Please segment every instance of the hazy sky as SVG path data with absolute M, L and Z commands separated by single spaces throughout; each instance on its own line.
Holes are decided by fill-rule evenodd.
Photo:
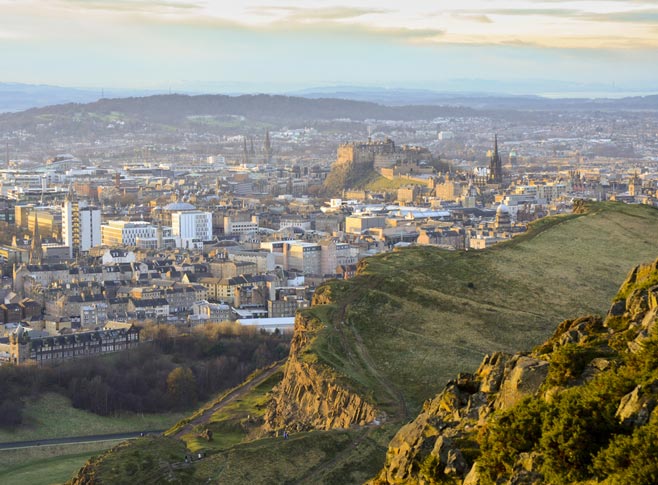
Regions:
M 449 79 L 474 78 L 513 81 L 549 79 L 653 90 L 658 86 L 658 0 L 460 0 L 308 0 L 304 1 L 286 0 L 0 0 L 0 81 L 110 87 L 189 87 L 242 82 L 260 91 L 335 84 L 423 87 L 437 87 Z

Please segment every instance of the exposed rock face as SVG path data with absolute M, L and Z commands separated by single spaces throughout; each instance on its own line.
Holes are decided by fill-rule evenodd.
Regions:
M 279 385 L 265 417 L 265 431 L 276 431 L 284 429 L 299 431 L 313 429 L 326 430 L 338 428 L 347 428 L 353 425 L 364 425 L 378 418 L 378 411 L 362 397 L 340 385 L 329 369 L 311 359 L 304 360 L 305 354 L 311 341 L 321 329 L 321 323 L 300 312 L 296 317 L 294 334 L 283 380 Z M 318 298 L 328 298 L 320 294 Z M 315 300 L 314 304 L 324 302 Z
M 475 375 L 461 374 L 447 385 L 443 392 L 433 399 L 426 402 L 421 413 L 415 420 L 401 428 L 390 443 L 387 455 L 387 466 L 372 483 L 388 483 L 392 484 L 413 483 L 424 483 L 425 478 L 418 474 L 419 467 L 433 457 L 442 475 L 459 479 L 463 478 L 471 467 L 454 441 L 469 435 L 493 410 L 496 395 L 505 383 L 508 375 L 515 370 L 519 358 L 501 353 L 497 353 L 486 357 Z M 479 482 L 473 477 L 477 472 L 471 472 L 469 480 L 474 484 Z
M 655 397 L 658 393 L 658 381 L 655 381 L 645 388 L 638 386 L 621 400 L 619 407 L 616 414 L 622 424 L 628 426 L 641 426 L 648 423 L 650 417 L 653 410 L 656 406 L 656 401 Z
M 548 373 L 549 362 L 526 356 L 516 356 L 507 364 L 506 369 L 505 376 L 498 395 L 495 400 L 495 404 L 496 409 L 506 409 L 510 408 L 519 402 L 525 397 L 537 393 L 546 378 Z

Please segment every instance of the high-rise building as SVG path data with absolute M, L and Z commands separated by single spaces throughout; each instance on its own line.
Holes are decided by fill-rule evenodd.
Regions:
M 63 241 L 69 248 L 69 257 L 74 257 L 81 253 L 88 252 L 92 247 L 101 246 L 101 213 L 100 209 L 91 206 L 87 206 L 83 203 L 78 201 L 73 197 L 69 196 L 66 199 L 62 207 L 62 237 Z

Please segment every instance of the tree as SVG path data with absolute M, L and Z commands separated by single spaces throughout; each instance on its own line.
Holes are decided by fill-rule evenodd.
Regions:
M 167 392 L 173 400 L 176 405 L 180 407 L 187 407 L 196 403 L 197 399 L 197 386 L 195 377 L 191 370 L 186 367 L 177 367 L 169 373 L 167 380 Z

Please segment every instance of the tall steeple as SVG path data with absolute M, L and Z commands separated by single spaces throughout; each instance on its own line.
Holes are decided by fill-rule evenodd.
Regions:
M 39 231 L 38 216 L 38 212 L 35 211 L 35 223 L 31 245 L 30 254 L 30 259 L 29 257 L 30 264 L 41 265 L 43 258 L 43 251 L 41 239 Z
M 271 161 L 272 153 L 271 141 L 270 138 L 269 131 L 266 131 L 265 138 L 263 146 L 263 150 L 265 159 L 267 162 Z
M 243 136 L 243 152 L 242 156 L 243 160 L 243 164 L 247 164 L 249 161 L 249 154 L 247 146 L 247 140 L 246 136 Z
M 502 163 L 501 158 L 499 154 L 498 147 L 497 135 L 495 135 L 494 146 L 494 151 L 492 155 L 490 160 L 489 171 L 489 183 L 494 184 L 498 184 L 502 183 Z

